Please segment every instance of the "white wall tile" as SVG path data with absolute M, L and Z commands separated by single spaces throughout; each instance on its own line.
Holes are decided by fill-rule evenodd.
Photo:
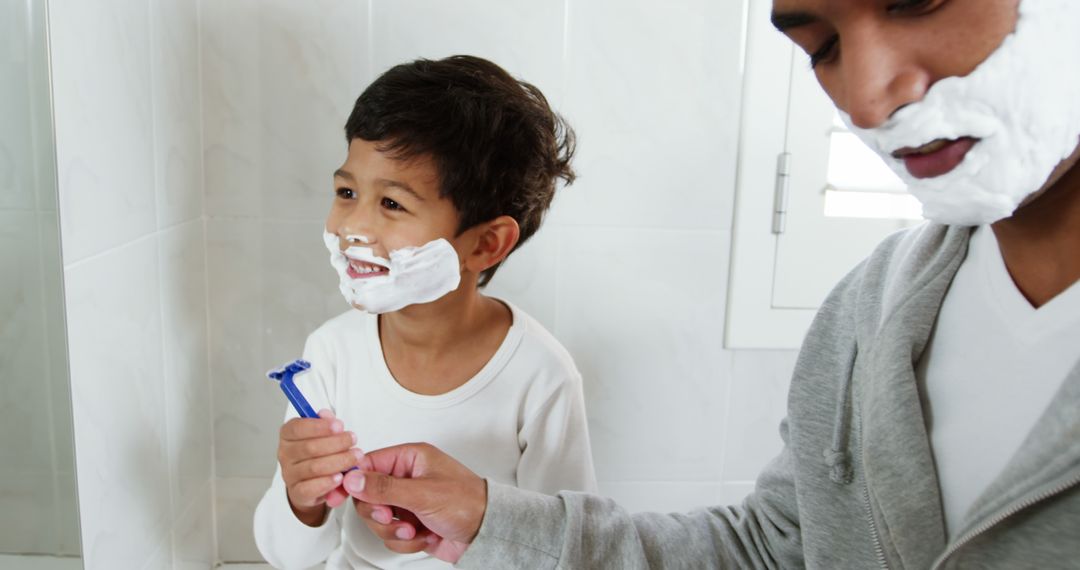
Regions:
M 263 560 L 255 544 L 253 529 L 253 518 L 256 505 L 270 485 L 270 477 L 260 478 L 236 478 L 226 477 L 218 479 L 216 500 L 219 532 L 219 559 L 228 562 L 250 562 Z
M 171 544 L 167 542 L 160 545 L 147 561 L 141 566 L 141 570 L 169 570 L 173 568 L 172 563 L 171 548 Z
M 498 270 L 490 283 L 485 289 L 485 294 L 509 301 L 532 316 L 551 332 L 555 329 L 556 297 L 556 285 L 559 268 L 558 261 L 558 242 L 560 235 L 559 227 L 542 227 L 533 237 L 507 259 Z
M 566 115 L 579 134 L 578 181 L 565 195 L 554 216 L 558 223 L 631 227 L 699 229 L 730 229 L 733 204 L 741 82 L 739 71 L 742 3 L 710 0 L 682 0 L 660 3 L 647 0 L 591 0 L 571 2 L 566 59 L 567 86 Z
M 199 63 L 199 38 L 196 0 L 156 0 L 150 3 L 154 122 L 155 179 L 158 227 L 162 228 L 201 217 L 203 213 L 202 147 Z
M 253 220 L 212 220 L 207 221 L 207 259 L 209 275 L 209 292 L 212 390 L 214 405 L 215 466 L 218 477 L 227 477 L 239 474 L 266 475 L 273 466 L 273 447 L 267 448 L 265 427 L 272 417 L 283 415 L 285 409 L 275 388 L 263 374 L 274 365 L 267 363 L 262 350 L 264 291 L 261 223 Z
M 373 71 L 376 76 L 391 67 L 420 57 L 434 59 L 460 54 L 474 55 L 491 60 L 514 75 L 539 87 L 549 99 L 557 104 L 562 98 L 562 55 L 564 2 L 524 0 L 503 0 L 496 2 L 481 0 L 460 0 L 453 2 L 437 0 L 414 0 L 409 2 L 375 2 L 372 9 L 371 42 L 373 53 Z
M 782 441 L 779 435 L 779 423 L 786 415 L 786 397 L 798 351 L 734 351 L 731 396 L 726 414 L 728 419 L 724 481 L 754 481 L 764 466 L 782 450 Z
M 115 247 L 152 231 L 156 224 L 153 160 L 148 2 L 133 0 L 93 3 L 77 0 L 58 0 L 50 4 L 50 15 L 56 137 L 65 262 L 71 263 Z
M 208 213 L 217 216 L 267 217 L 292 220 L 324 219 L 332 192 L 332 173 L 344 160 L 347 151 L 343 127 L 355 100 L 368 79 L 367 2 L 322 1 L 298 3 L 285 0 L 257 2 L 204 3 L 204 80 Z
M 259 373 L 301 356 L 307 336 L 327 320 L 351 309 L 338 290 L 338 276 L 329 263 L 329 256 L 322 239 L 324 222 L 286 222 L 266 221 L 261 226 L 264 256 L 261 264 L 264 312 L 263 354 L 267 361 Z M 281 399 L 272 414 L 276 445 L 276 433 L 286 401 Z M 260 377 L 272 385 L 265 377 Z
M 258 62 L 260 57 L 258 0 L 233 0 L 229 1 L 200 1 L 200 16 L 202 72 L 205 186 L 206 213 L 212 216 L 233 216 L 260 217 L 262 210 L 261 168 L 263 164 L 260 126 L 262 94 Z
M 639 482 L 603 482 L 599 483 L 601 495 L 611 498 L 620 506 L 630 512 L 685 513 L 699 508 L 716 505 L 719 498 L 722 494 L 722 484 L 718 482 L 661 481 Z
M 202 488 L 194 491 L 187 502 L 180 504 L 177 509 L 178 517 L 173 530 L 173 567 L 177 570 L 207 570 L 214 567 L 216 560 L 214 549 L 213 486 L 211 480 L 206 480 Z
M 65 273 L 80 506 L 85 561 L 88 568 L 139 568 L 169 539 L 170 515 L 170 493 L 165 424 L 165 398 L 162 379 L 162 335 L 157 238 L 148 237 L 67 268 Z
M 211 478 L 212 421 L 210 383 L 208 377 L 206 267 L 202 219 L 170 228 L 161 234 L 161 310 L 163 317 L 164 388 L 166 397 L 169 463 L 173 476 L 173 494 L 174 516 L 179 514 Z
M 722 350 L 728 235 L 724 233 L 582 229 L 565 229 L 559 252 L 558 310 L 555 335 L 569 349 L 583 375 L 598 478 L 607 481 L 637 481 L 682 479 L 688 481 L 719 480 L 722 462 L 723 416 L 730 366 L 729 354 Z
M 366 2 L 330 0 L 318 0 L 299 3 L 289 0 L 273 0 L 260 2 L 261 32 L 261 119 L 264 162 L 260 165 L 265 215 L 271 218 L 294 220 L 325 220 L 333 195 L 332 174 L 344 161 L 347 154 L 344 127 L 355 100 L 365 85 L 368 74 L 367 21 Z

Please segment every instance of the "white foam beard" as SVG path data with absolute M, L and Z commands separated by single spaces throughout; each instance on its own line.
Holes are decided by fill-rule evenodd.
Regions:
M 1042 188 L 1061 161 L 1073 154 L 1080 142 L 1080 31 L 1080 0 L 1022 0 L 1016 31 L 969 76 L 942 79 L 931 87 L 922 101 L 900 109 L 884 126 L 864 130 L 853 126 L 848 115 L 841 113 L 849 128 L 881 156 L 906 183 L 914 196 L 923 204 L 924 217 L 944 224 L 973 225 L 991 223 L 1012 215 L 1025 198 Z M 917 180 L 906 169 L 903 161 L 892 157 L 891 153 L 904 147 L 917 148 L 938 139 L 957 139 L 965 137 L 980 139 L 957 168 L 943 176 Z
M 422 246 L 402 248 L 389 253 L 390 259 L 377 257 L 371 248 L 353 246 L 344 251 L 340 251 L 338 236 L 324 231 L 324 243 L 329 251 L 331 264 L 339 276 L 341 293 L 349 304 L 373 314 L 381 314 L 399 310 L 410 305 L 432 302 L 457 289 L 460 282 L 460 269 L 458 256 L 452 245 L 445 239 L 434 240 Z M 356 279 L 351 278 L 348 274 L 349 257 L 354 259 L 387 267 L 390 271 L 385 275 Z

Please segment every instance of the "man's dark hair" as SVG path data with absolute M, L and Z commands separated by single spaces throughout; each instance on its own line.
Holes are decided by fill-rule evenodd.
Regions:
M 494 63 L 477 57 L 460 55 L 435 61 L 422 59 L 393 67 L 373 82 L 357 100 L 345 128 L 347 141 L 358 139 L 377 143 L 378 150 L 396 159 L 407 160 L 425 155 L 432 157 L 441 181 L 441 196 L 449 197 L 460 215 L 459 233 L 504 214 L 513 217 L 520 227 L 519 247 L 537 231 L 554 195 L 558 178 L 570 185 L 576 177 L 570 165 L 575 149 L 575 134 L 563 118 L 552 110 L 540 89 L 516 79 Z M 478 285 L 487 285 L 499 265 L 484 270 Z

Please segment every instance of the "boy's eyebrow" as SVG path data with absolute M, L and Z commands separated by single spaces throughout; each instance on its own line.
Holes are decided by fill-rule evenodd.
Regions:
M 400 181 L 379 178 L 375 180 L 376 184 L 383 187 L 388 187 L 397 188 L 410 194 L 419 201 L 423 202 L 426 200 L 408 184 Z
M 351 181 L 356 181 L 352 174 L 342 169 L 337 169 L 334 173 L 335 178 L 339 177 Z
M 805 12 L 773 12 L 771 16 L 772 24 L 781 32 L 786 32 L 791 29 L 809 25 L 820 21 L 816 16 Z

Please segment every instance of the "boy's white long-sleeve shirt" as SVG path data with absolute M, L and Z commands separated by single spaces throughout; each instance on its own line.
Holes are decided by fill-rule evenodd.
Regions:
M 353 309 L 330 320 L 308 337 L 303 357 L 313 364 L 310 371 L 296 377 L 297 384 L 315 409 L 330 408 L 358 438 L 358 447 L 367 451 L 402 443 L 428 442 L 449 453 L 482 477 L 501 483 L 550 494 L 563 490 L 597 491 L 586 421 L 581 377 L 568 353 L 539 323 L 509 303 L 514 321 L 500 347 L 481 371 L 463 385 L 443 395 L 425 396 L 410 392 L 395 381 L 385 362 L 379 337 L 377 317 Z M 387 550 L 357 515 L 350 501 L 332 511 L 321 527 L 310 527 L 297 520 L 289 505 L 279 465 L 271 485 L 257 507 L 254 519 L 255 540 L 265 559 L 277 568 L 307 568 L 326 560 L 328 568 L 447 568 L 447 564 L 422 554 L 400 555 Z M 286 421 L 298 414 L 289 406 Z

